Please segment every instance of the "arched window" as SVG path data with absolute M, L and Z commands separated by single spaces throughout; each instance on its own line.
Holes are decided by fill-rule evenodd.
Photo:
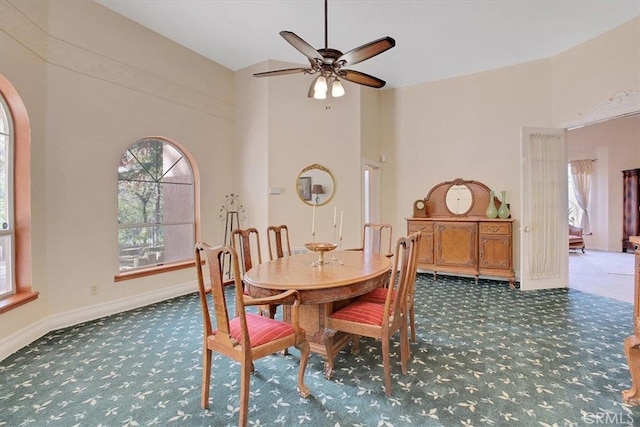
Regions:
M 116 280 L 143 275 L 135 272 L 154 272 L 173 269 L 177 266 L 193 265 L 193 248 L 197 237 L 196 192 L 196 181 L 192 163 L 183 149 L 163 138 L 151 137 L 141 139 L 130 146 L 123 155 L 118 170 L 118 222 L 119 268 L 120 274 L 116 276 Z
M 0 314 L 37 298 L 38 294 L 31 289 L 31 245 L 30 172 L 30 124 L 24 103 L 13 86 L 4 76 L 0 74 Z

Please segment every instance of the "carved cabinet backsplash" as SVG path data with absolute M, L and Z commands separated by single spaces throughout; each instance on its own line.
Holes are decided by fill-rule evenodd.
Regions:
M 435 277 L 439 273 L 456 274 L 474 276 L 477 282 L 480 275 L 495 278 L 507 279 L 511 288 L 515 287 L 515 276 L 513 268 L 513 219 L 489 219 L 484 214 L 490 199 L 490 189 L 480 182 L 458 179 L 441 183 L 433 187 L 425 198 L 414 202 L 413 217 L 406 219 L 408 233 L 420 232 L 421 236 L 417 267 L 421 270 L 432 271 Z M 495 203 L 499 206 L 500 201 L 495 199 Z

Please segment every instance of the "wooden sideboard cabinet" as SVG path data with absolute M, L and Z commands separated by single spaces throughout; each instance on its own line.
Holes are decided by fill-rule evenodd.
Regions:
M 421 232 L 421 237 L 418 258 L 418 269 L 432 271 L 436 277 L 438 273 L 447 273 L 469 275 L 474 276 L 477 282 L 480 275 L 508 279 L 510 287 L 514 287 L 515 275 L 513 268 L 512 227 L 513 219 L 501 219 L 467 218 L 463 219 L 407 218 L 408 233 Z
M 509 287 L 515 288 L 515 274 L 513 268 L 513 219 L 487 218 L 484 212 L 490 199 L 488 187 L 476 181 L 466 181 L 459 179 L 439 184 L 430 191 L 427 197 L 414 203 L 414 217 L 406 218 L 408 233 L 420 232 L 421 236 L 418 257 L 418 269 L 425 271 L 432 271 L 435 277 L 440 273 L 456 274 L 474 276 L 477 282 L 480 276 L 495 278 L 503 278 L 509 281 Z M 452 186 L 460 199 L 459 191 L 461 187 L 469 188 L 468 201 L 452 200 L 452 196 L 447 196 Z M 499 207 L 499 202 L 496 198 L 495 202 Z

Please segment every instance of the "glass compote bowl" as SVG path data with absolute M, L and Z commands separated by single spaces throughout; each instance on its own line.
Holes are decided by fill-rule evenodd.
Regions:
M 318 266 L 329 262 L 324 260 L 324 253 L 333 250 L 337 248 L 337 244 L 331 243 L 311 242 L 313 243 L 306 243 L 305 246 L 308 250 L 319 253 L 319 257 L 318 260 L 313 262 L 312 266 Z

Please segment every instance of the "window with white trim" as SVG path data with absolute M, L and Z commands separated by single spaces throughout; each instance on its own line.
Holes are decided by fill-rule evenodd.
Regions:
M 2 275 L 0 289 L 0 313 L 4 313 L 36 300 L 40 294 L 32 289 L 31 232 L 30 147 L 30 121 L 24 103 L 16 89 L 4 75 L 0 74 L 0 129 L 2 149 L 0 170 L 0 199 L 0 238 L 2 242 L 0 246 L 0 274 Z
M 9 110 L 5 98 L 0 93 L 0 298 L 8 297 L 15 294 L 16 290 L 14 275 L 14 267 L 13 258 L 15 235 L 15 228 L 13 220 L 14 201 L 13 196 L 13 149 L 14 141 L 12 121 L 8 112 Z
M 130 146 L 123 155 L 118 170 L 118 221 L 119 271 L 124 272 L 140 269 L 145 269 L 192 260 L 195 241 L 195 199 L 194 176 L 191 164 L 183 152 L 178 147 L 164 139 L 155 137 L 141 139 Z

